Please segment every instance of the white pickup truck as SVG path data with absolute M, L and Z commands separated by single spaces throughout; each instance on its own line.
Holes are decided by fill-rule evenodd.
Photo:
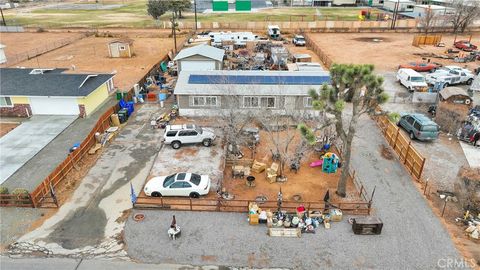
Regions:
M 474 76 L 469 70 L 465 69 L 451 69 L 449 70 L 441 69 L 433 73 L 426 75 L 426 79 L 427 83 L 433 85 L 440 82 L 445 84 L 442 86 L 447 87 L 451 85 L 461 84 L 465 84 L 469 85 L 473 82 Z

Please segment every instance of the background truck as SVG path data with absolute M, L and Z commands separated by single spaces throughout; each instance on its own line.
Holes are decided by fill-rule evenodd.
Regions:
M 443 83 L 443 88 L 452 85 L 461 84 L 465 84 L 470 85 L 474 79 L 474 75 L 469 71 L 465 69 L 459 70 L 451 70 L 447 73 L 441 71 L 426 75 L 426 80 L 428 84 Z

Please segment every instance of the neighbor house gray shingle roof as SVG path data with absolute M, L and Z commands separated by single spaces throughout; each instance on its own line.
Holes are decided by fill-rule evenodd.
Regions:
M 0 96 L 51 96 L 74 97 L 83 97 L 88 95 L 113 77 L 113 74 L 74 74 L 62 73 L 67 69 L 54 69 L 43 74 L 29 74 L 34 69 L 6 68 L 0 68 Z
M 195 55 L 199 55 L 219 61 L 223 61 L 223 59 L 225 52 L 224 50 L 213 47 L 208 45 L 202 44 L 196 46 L 188 48 L 182 49 L 174 59 L 175 61 L 179 60 Z
M 329 72 L 325 71 L 248 71 L 226 70 L 214 70 L 212 71 L 182 71 L 179 76 L 174 90 L 174 94 L 181 95 L 259 95 L 292 96 L 308 96 L 308 91 L 312 88 L 317 89 L 324 83 L 330 83 L 330 77 Z

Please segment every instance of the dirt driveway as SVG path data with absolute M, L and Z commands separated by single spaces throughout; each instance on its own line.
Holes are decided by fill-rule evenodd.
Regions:
M 346 63 L 363 64 L 370 63 L 375 65 L 377 71 L 381 72 L 392 71 L 396 71 L 399 64 L 423 60 L 419 57 L 412 53 L 426 53 L 431 52 L 439 54 L 443 53 L 446 49 L 452 46 L 455 36 L 450 34 L 442 35 L 442 40 L 447 47 L 441 47 L 427 46 L 415 47 L 411 45 L 415 34 L 407 33 L 352 33 L 336 34 L 320 33 L 318 34 L 311 34 L 311 36 L 324 52 L 332 58 L 333 62 L 342 63 Z M 439 62 L 445 65 L 460 65 L 451 60 L 447 60 L 432 58 L 432 62 Z M 472 44 L 480 44 L 480 34 L 474 33 L 472 40 Z M 469 63 L 468 67 L 472 69 L 477 67 L 477 63 Z M 464 39 L 468 39 L 468 36 L 458 36 L 457 40 Z

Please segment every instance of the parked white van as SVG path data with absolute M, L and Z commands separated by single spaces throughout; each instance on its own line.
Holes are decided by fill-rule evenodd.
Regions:
M 412 69 L 402 68 L 400 69 L 399 69 L 396 76 L 397 80 L 398 81 L 407 88 L 410 92 L 417 91 L 425 91 L 428 87 L 424 76 L 417 72 Z

